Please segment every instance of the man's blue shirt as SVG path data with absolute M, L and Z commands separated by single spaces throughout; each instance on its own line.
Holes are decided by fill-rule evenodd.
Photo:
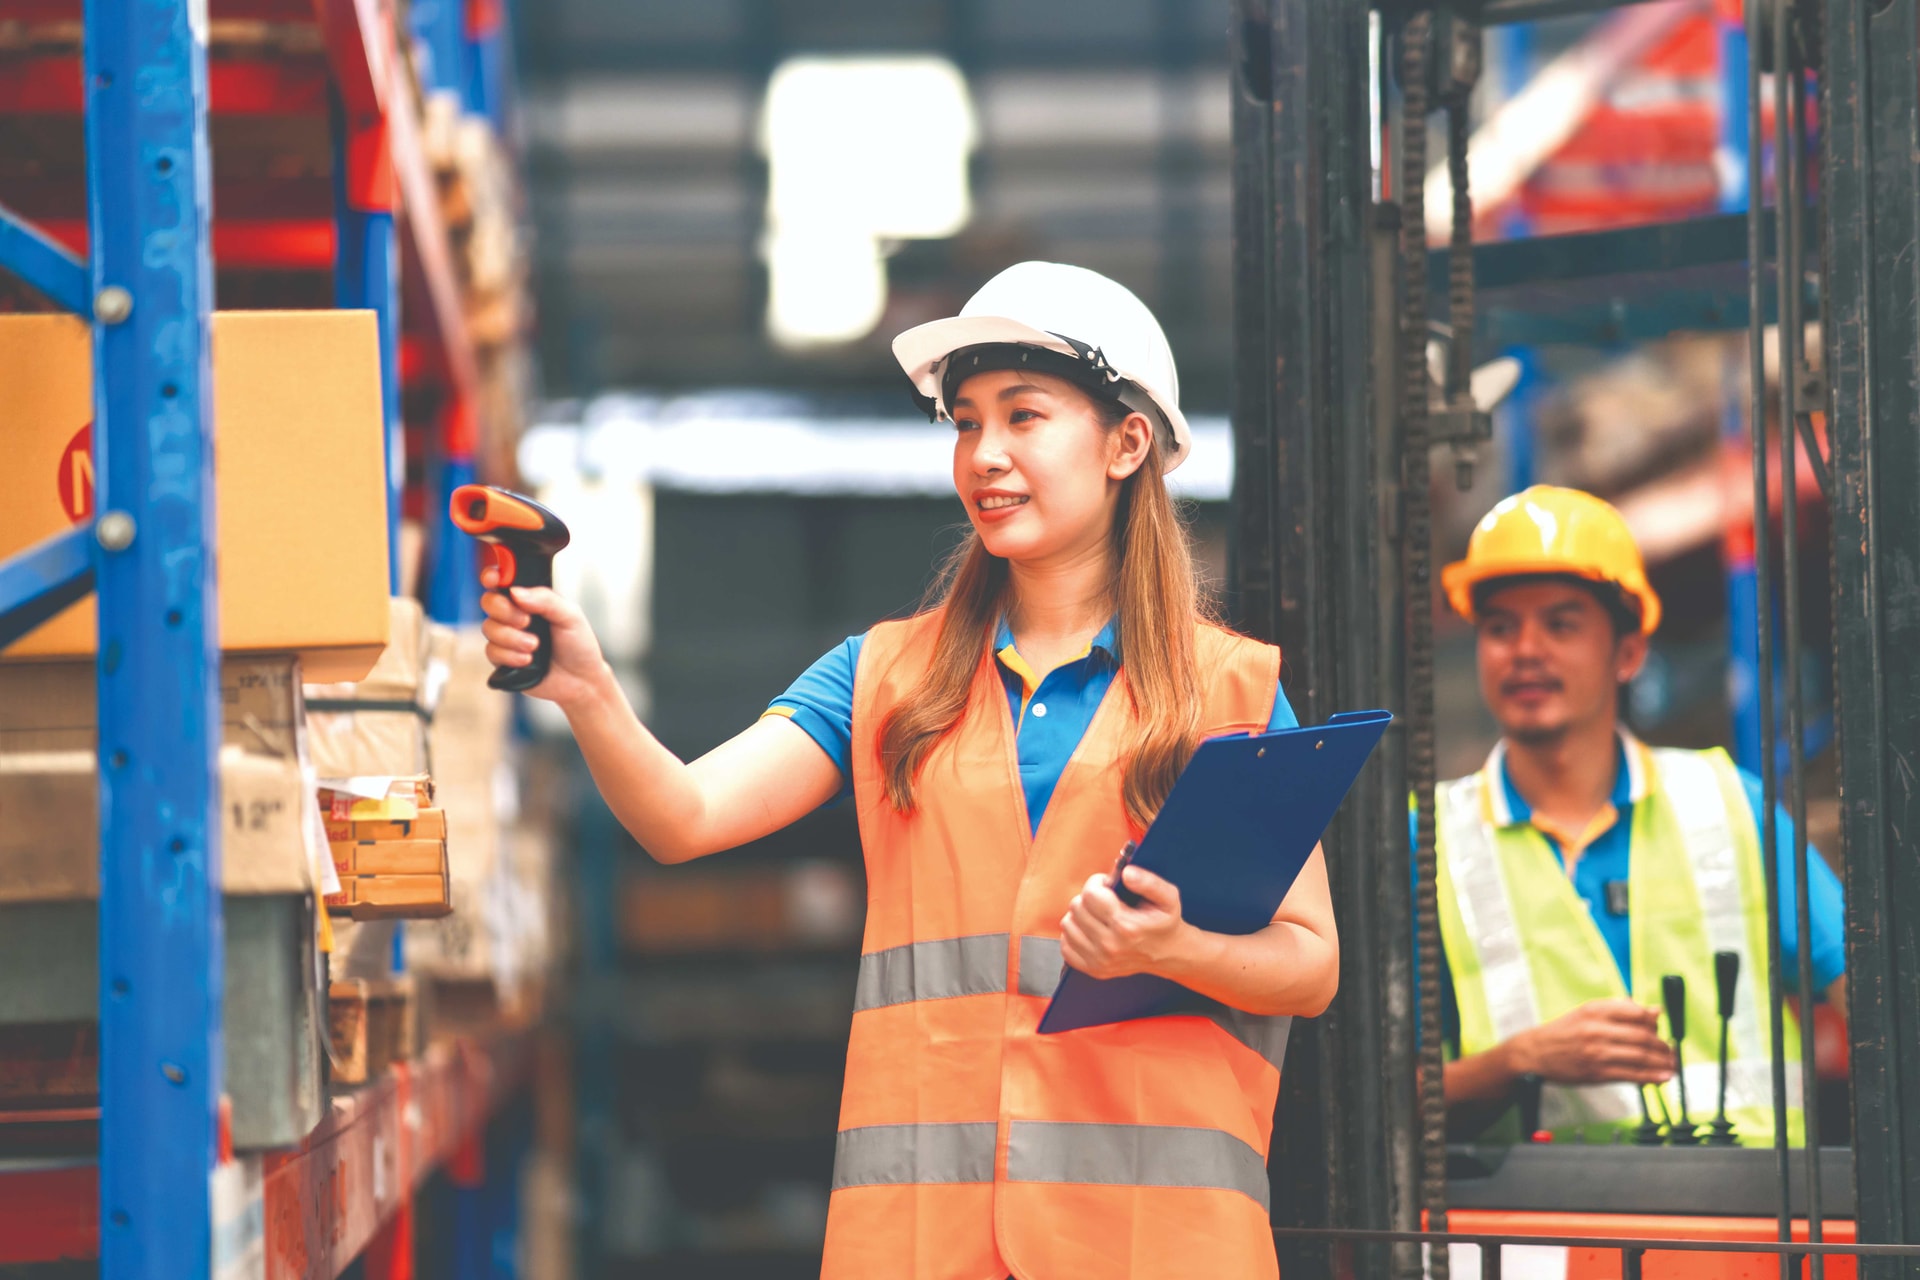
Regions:
M 1035 833 L 1061 775 L 1107 693 L 1117 669 L 1114 624 L 1109 622 L 1080 656 L 1039 677 L 1018 653 L 1008 623 L 1001 621 L 995 643 L 997 665 L 1008 696 L 1028 814 Z M 851 637 L 821 657 L 770 705 L 768 714 L 785 715 L 811 736 L 841 770 L 843 797 L 851 791 L 851 731 L 854 679 L 864 635 Z M 1289 728 L 1299 723 L 1283 691 L 1277 688 L 1269 729 Z

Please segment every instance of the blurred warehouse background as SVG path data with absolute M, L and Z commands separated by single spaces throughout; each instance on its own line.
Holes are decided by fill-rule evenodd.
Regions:
M 286 716 L 348 744 L 384 714 L 405 762 L 322 761 L 320 780 L 434 774 L 456 832 L 441 831 L 434 920 L 341 919 L 332 971 L 319 965 L 310 885 L 296 886 L 301 1008 L 273 1000 L 275 1046 L 302 1054 L 301 1113 L 247 1150 L 297 1148 L 335 1101 L 422 1111 L 400 1086 L 417 1049 L 321 1064 L 322 991 L 368 1025 L 382 1006 L 395 1045 L 416 1039 L 395 978 L 418 977 L 438 1058 L 506 1092 L 531 1077 L 487 1142 L 440 1142 L 418 1239 L 465 1241 L 454 1275 L 805 1278 L 818 1270 L 865 900 L 855 816 L 839 802 L 759 844 L 685 867 L 659 868 L 612 819 L 551 704 L 485 693 L 473 544 L 446 521 L 448 489 L 476 478 L 533 492 L 573 529 L 556 584 L 583 605 L 644 721 L 688 759 L 740 732 L 818 656 L 881 619 L 913 611 L 967 523 L 951 487 L 949 433 L 918 414 L 888 344 L 903 328 L 952 314 L 988 277 L 1026 258 L 1076 263 L 1121 280 L 1155 311 L 1173 346 L 1196 449 L 1173 479 L 1228 620 L 1235 440 L 1276 434 L 1234 403 L 1234 351 L 1284 349 L 1236 326 L 1236 294 L 1292 282 L 1235 278 L 1233 234 L 1265 192 L 1236 207 L 1235 134 L 1234 67 L 1236 0 L 216 0 L 193 11 L 208 24 L 215 294 L 220 309 L 374 309 L 362 397 L 387 453 L 364 487 L 390 499 L 397 555 L 364 574 L 395 601 L 390 664 L 363 685 L 312 686 Z M 1476 239 L 1533 255 L 1526 264 L 1481 258 L 1478 365 L 1501 361 L 1511 384 L 1482 447 L 1434 456 L 1436 556 L 1452 560 L 1495 500 L 1538 480 L 1588 489 L 1619 505 L 1643 547 L 1667 618 L 1626 701 L 1632 727 L 1657 745 L 1727 745 L 1748 769 L 1784 744 L 1762 744 L 1750 440 L 1779 426 L 1747 420 L 1745 47 L 1737 1 L 1645 0 L 1607 14 L 1489 27 L 1472 115 Z M 0 203 L 78 254 L 89 234 L 82 47 L 92 9 L 72 0 L 0 0 Z M 395 1256 L 413 1246 L 413 1210 L 346 1230 L 346 1185 L 386 1186 L 386 1148 L 371 1144 L 350 1176 L 304 1149 L 314 1183 L 263 1229 L 342 1248 L 299 1273 L 336 1275 L 378 1230 Z M 1441 607 L 1435 617 L 1440 776 L 1472 770 L 1495 738 L 1476 691 L 1471 630 Z M 1829 857 L 1838 849 L 1829 655 L 1810 638 L 1801 668 L 1764 677 L 1805 691 L 1811 840 Z M 1810 466 L 1774 504 L 1796 503 L 1807 637 L 1828 637 L 1828 510 Z M 46 467 L 67 526 L 93 515 L 85 378 Z M 479 1029 L 511 1032 L 514 1073 L 452 1044 Z M 312 407 L 339 368 L 260 378 Z M 1450 196 L 1443 165 L 1426 176 L 1430 240 L 1443 242 Z M 1645 290 L 1648 255 L 1690 263 L 1682 288 Z M 50 300 L 0 275 L 0 312 L 45 312 Z M 284 444 L 300 425 L 275 402 L 245 429 Z M 1635 257 L 1587 235 L 1654 223 Z M 93 1026 L 98 992 L 88 977 L 61 1021 Z M 329 786 L 353 848 L 361 794 Z M 30 1001 L 0 1008 L 0 1028 L 44 1017 Z M 26 400 L 29 369 L 3 388 L 0 417 Z M 1376 64 L 1375 121 L 1397 90 Z M 44 965 L 13 929 L 19 972 Z M 276 488 L 259 519 L 285 520 Z
M 1172 341 L 1201 446 L 1180 480 L 1209 571 L 1224 582 L 1231 479 L 1232 221 L 1228 0 L 1006 0 L 648 3 L 555 0 L 517 15 L 540 399 L 518 451 L 521 473 L 577 530 L 562 582 L 584 602 L 650 726 L 681 755 L 700 754 L 745 726 L 816 656 L 879 619 L 913 609 L 961 526 L 942 435 L 917 416 L 886 344 L 903 327 L 950 313 L 989 275 L 1027 257 L 1076 262 L 1119 278 L 1155 308 Z M 573 768 L 574 857 L 577 1198 L 584 1265 L 610 1275 L 808 1276 L 817 1267 L 861 914 L 859 853 L 852 813 L 833 805 L 780 837 L 695 867 L 658 869 L 621 832 Z M 1753 681 L 1738 674 L 1751 639 L 1728 627 L 1743 513 L 1745 339 L 1707 316 L 1605 316 L 1596 322 L 1501 330 L 1521 376 L 1470 476 L 1438 464 L 1441 554 L 1451 557 L 1495 498 L 1536 479 L 1587 487 L 1622 504 L 1647 549 L 1671 619 L 1629 701 L 1635 726 L 1656 742 L 1737 742 Z M 1742 169 L 1725 102 L 1728 17 L 1708 0 L 1667 0 L 1606 19 L 1570 18 L 1500 29 L 1488 41 L 1475 154 L 1480 239 L 1712 216 L 1740 206 L 1728 183 Z M 1493 741 L 1474 689 L 1469 631 L 1441 621 L 1441 774 L 1471 769 Z M 1834 848 L 1831 784 L 1815 783 L 1814 841 Z M 537 704 L 527 709 L 564 755 L 559 721 Z M 1824 666 L 1803 674 L 1821 705 Z

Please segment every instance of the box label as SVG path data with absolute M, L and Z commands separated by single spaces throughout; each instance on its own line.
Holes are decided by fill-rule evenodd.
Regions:
M 79 430 L 67 444 L 59 460 L 57 475 L 57 486 L 60 503 L 70 521 L 77 525 L 92 516 L 94 511 L 94 470 L 91 449 L 91 421 Z

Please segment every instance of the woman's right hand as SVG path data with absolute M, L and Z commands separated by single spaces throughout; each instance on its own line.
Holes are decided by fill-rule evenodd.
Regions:
M 480 573 L 484 589 L 481 605 L 486 617 L 481 626 L 489 662 L 499 667 L 525 667 L 537 646 L 536 638 L 526 629 L 534 614 L 547 619 L 551 628 L 551 663 L 547 675 L 526 694 L 553 702 L 571 714 L 573 709 L 601 696 L 610 673 L 592 629 L 577 606 L 548 587 L 510 587 L 511 597 L 496 588 L 498 573 L 490 566 Z

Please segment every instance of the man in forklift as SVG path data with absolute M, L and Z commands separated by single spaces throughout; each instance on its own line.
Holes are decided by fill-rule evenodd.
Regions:
M 1641 668 L 1662 611 L 1631 533 L 1616 509 L 1587 493 L 1538 485 L 1498 503 L 1476 527 L 1466 558 L 1442 573 L 1447 600 L 1476 627 L 1479 688 L 1503 735 L 1481 771 L 1436 787 L 1437 881 L 1443 956 L 1444 1085 L 1452 1133 L 1498 1140 L 1495 1121 L 1511 1136 L 1522 1082 L 1541 1081 L 1540 1124 L 1560 1141 L 1611 1142 L 1670 1118 L 1669 1142 L 1694 1140 L 1681 1126 L 1681 1070 L 1690 1124 L 1704 1136 L 1718 1105 L 1721 1020 L 1716 988 L 1716 953 L 1733 952 L 1739 965 L 1728 1034 L 1727 1115 L 1742 1146 L 1771 1145 L 1773 1129 L 1761 784 L 1721 751 L 1649 749 L 1619 723 L 1621 689 Z M 1822 858 L 1811 853 L 1809 894 L 1813 983 L 1844 1012 L 1842 888 Z M 1780 963 L 1790 995 L 1799 968 L 1792 826 L 1777 812 Z M 1789 1141 L 1803 1142 L 1797 1024 L 1790 1013 L 1785 1028 Z M 1678 1057 L 1661 1005 L 1670 974 L 1684 979 L 1684 1037 Z

